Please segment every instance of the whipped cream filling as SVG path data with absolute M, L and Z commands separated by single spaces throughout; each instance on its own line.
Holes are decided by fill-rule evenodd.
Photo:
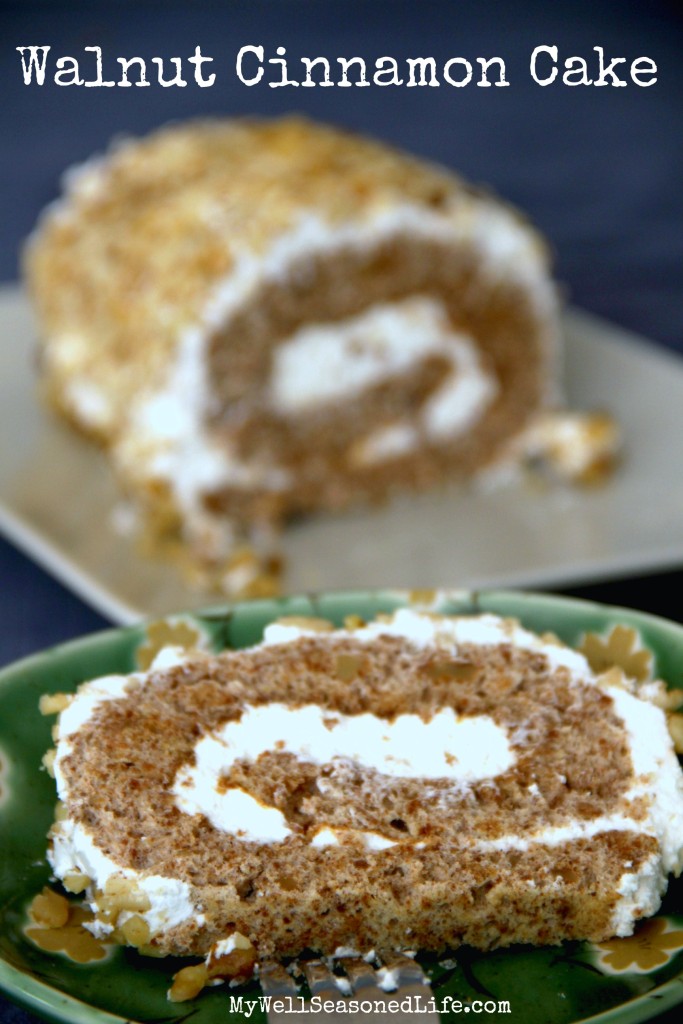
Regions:
M 191 917 L 201 923 L 203 919 L 191 897 L 189 886 L 183 881 L 155 874 L 147 875 L 118 864 L 106 855 L 94 842 L 87 830 L 82 824 L 67 820 L 55 822 L 51 831 L 51 844 L 48 854 L 48 860 L 56 876 L 61 879 L 75 871 L 81 872 L 92 881 L 87 890 L 89 905 L 96 914 L 99 909 L 97 891 L 104 891 L 109 881 L 113 879 L 130 879 L 136 890 L 141 890 L 149 899 L 150 909 L 135 912 L 146 921 L 152 936 L 180 924 Z M 112 926 L 96 920 L 89 926 L 97 937 L 104 937 L 113 930 Z M 119 926 L 133 914 L 124 912 L 118 921 Z
M 396 422 L 372 431 L 352 445 L 347 456 L 350 465 L 369 465 L 382 462 L 414 451 L 419 441 L 419 434 L 417 428 L 411 423 L 405 420 Z
M 627 731 L 635 779 L 627 798 L 636 798 L 644 793 L 651 795 L 645 831 L 658 837 L 661 846 L 664 871 L 678 874 L 683 868 L 683 778 L 668 729 L 665 715 L 661 709 L 619 688 L 610 687 L 606 689 L 614 702 L 616 714 L 621 718 Z
M 288 753 L 309 764 L 328 765 L 340 760 L 350 761 L 391 778 L 446 778 L 456 783 L 492 777 L 509 768 L 515 761 L 504 731 L 486 716 L 458 718 L 450 707 L 442 709 L 427 722 L 415 714 L 403 714 L 390 721 L 368 713 L 349 716 L 313 705 L 298 707 L 275 703 L 245 707 L 239 720 L 229 722 L 211 734 L 201 738 L 194 748 L 194 761 L 179 770 L 172 788 L 178 808 L 187 814 L 204 814 L 215 827 L 248 841 L 277 842 L 292 834 L 281 811 L 265 806 L 239 788 L 225 788 L 220 781 L 237 761 L 254 762 L 267 751 Z M 365 844 L 372 849 L 384 848 L 370 839 Z
M 149 897 L 150 910 L 136 912 L 147 922 L 151 936 L 175 926 L 191 917 L 201 922 L 203 918 L 191 896 L 189 885 L 179 880 L 155 874 L 149 875 L 120 865 L 106 855 L 83 824 L 68 818 L 54 822 L 50 833 L 51 841 L 47 857 L 55 875 L 61 880 L 74 871 L 85 875 L 90 881 L 87 891 L 88 902 L 94 912 L 98 911 L 97 893 L 105 890 L 111 879 L 128 879 Z M 69 798 L 68 786 L 61 764 L 72 751 L 72 737 L 81 730 L 104 703 L 125 698 L 146 681 L 150 673 L 134 673 L 129 676 L 113 675 L 98 678 L 81 686 L 69 704 L 60 714 L 54 771 L 58 795 L 65 805 Z M 154 661 L 153 670 L 159 670 L 181 662 L 179 648 L 168 648 Z M 113 930 L 112 926 L 96 920 L 90 926 L 95 936 L 104 937 Z M 124 914 L 119 919 L 120 925 L 131 914 Z
M 369 853 L 384 850 L 396 846 L 397 842 L 373 831 L 348 828 L 335 828 L 323 827 L 317 831 L 312 840 L 310 845 L 315 848 L 322 848 L 341 845 L 346 837 L 355 840 L 361 839 Z
M 254 706 L 246 705 L 240 719 L 228 722 L 211 734 L 203 737 L 195 746 L 193 764 L 185 766 L 176 778 L 174 789 L 180 794 L 192 789 L 204 777 L 217 780 L 239 760 L 257 761 L 260 755 L 269 751 L 292 754 L 300 760 L 319 765 L 329 764 L 336 759 L 348 760 L 392 778 L 447 778 L 453 781 L 474 781 L 493 776 L 508 769 L 515 762 L 505 732 L 487 716 L 458 717 L 451 708 L 442 708 L 427 721 L 416 714 L 401 714 L 391 721 L 369 713 L 347 715 L 312 704 L 297 707 L 275 702 Z
M 275 350 L 270 386 L 272 406 L 285 415 L 309 412 L 327 404 L 348 400 L 379 382 L 405 373 L 431 355 L 447 359 L 452 368 L 446 379 L 425 404 L 413 429 L 412 444 L 416 444 L 420 429 L 434 437 L 449 436 L 464 430 L 477 420 L 497 392 L 496 382 L 481 366 L 476 345 L 472 338 L 452 329 L 444 304 L 433 298 L 416 296 L 389 303 L 376 304 L 360 314 L 342 321 L 304 326 Z
M 247 792 L 237 787 L 221 791 L 218 781 L 220 770 L 212 775 L 210 782 L 205 785 L 200 768 L 195 771 L 180 772 L 174 783 L 173 790 L 178 808 L 186 814 L 202 814 L 219 830 L 230 833 L 240 840 L 247 842 L 269 843 L 280 842 L 292 835 L 286 819 L 279 809 L 264 804 Z

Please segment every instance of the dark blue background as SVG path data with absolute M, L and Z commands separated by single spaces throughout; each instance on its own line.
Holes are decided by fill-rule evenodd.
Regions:
M 112 135 L 140 133 L 171 119 L 200 114 L 275 114 L 295 110 L 369 132 L 446 163 L 524 207 L 549 238 L 556 253 L 557 274 L 571 301 L 683 352 L 683 21 L 680 4 L 619 2 L 463 3 L 452 0 L 373 2 L 333 0 L 260 0 L 236 3 L 3 3 L 0 10 L 0 281 L 16 279 L 19 248 L 43 205 L 56 195 L 59 175 L 66 167 L 105 147 Z M 452 56 L 505 58 L 509 87 L 284 88 L 242 86 L 234 72 L 235 55 L 243 44 L 263 44 L 269 57 L 285 45 L 296 78 L 300 56 L 380 57 L 434 56 L 439 66 Z M 9 545 L 0 540 L 0 663 L 105 623 Z M 118 77 L 115 56 L 189 56 L 199 44 L 218 76 L 213 88 L 91 88 L 24 85 L 16 45 L 51 45 L 52 56 L 84 57 L 84 77 L 91 77 L 92 57 L 84 55 L 84 46 L 103 46 L 106 77 Z M 537 86 L 529 75 L 529 56 L 537 44 L 557 45 L 562 59 L 577 53 L 595 66 L 594 46 L 603 46 L 608 56 L 652 57 L 658 65 L 658 82 L 649 88 Z M 673 566 L 671 574 L 581 588 L 581 593 L 683 618 L 678 597 L 683 577 Z M 0 1021 L 26 1022 L 28 1016 L 0 1001 Z
M 550 238 L 556 249 L 558 273 L 573 301 L 672 346 L 683 346 L 681 283 L 683 260 L 683 128 L 683 20 L 672 3 L 560 3 L 360 2 L 356 0 L 259 0 L 239 3 L 130 3 L 13 4 L 2 11 L 0 195 L 3 203 L 0 279 L 17 275 L 17 250 L 42 205 L 54 196 L 62 169 L 104 147 L 113 134 L 142 132 L 168 120 L 199 114 L 280 113 L 294 109 L 376 134 L 459 169 L 523 206 Z M 509 87 L 468 87 L 271 88 L 264 82 L 248 88 L 235 76 L 235 55 L 243 44 L 263 44 L 269 57 L 285 45 L 293 78 L 301 70 L 300 55 L 381 57 L 434 56 L 440 68 L 450 56 L 501 56 L 506 59 Z M 105 57 L 105 77 L 118 78 L 117 56 L 190 56 L 196 45 L 213 58 L 217 81 L 213 87 L 90 88 L 24 85 L 16 45 L 52 45 L 51 58 L 66 54 L 83 59 L 83 77 L 90 77 L 94 57 L 82 48 L 101 44 Z M 594 45 L 602 45 L 609 56 L 650 56 L 658 64 L 658 82 L 651 87 L 569 87 L 558 82 L 542 88 L 529 75 L 529 56 L 537 44 L 557 44 L 561 56 L 582 55 L 595 67 Z

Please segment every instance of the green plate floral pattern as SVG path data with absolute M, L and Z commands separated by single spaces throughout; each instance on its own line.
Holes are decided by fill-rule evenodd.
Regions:
M 569 644 L 578 645 L 587 631 L 604 637 L 618 623 L 637 630 L 642 644 L 654 654 L 656 675 L 675 688 L 683 687 L 683 626 L 623 609 L 537 594 L 497 592 L 412 592 L 392 591 L 334 593 L 219 606 L 158 623 L 108 631 L 33 656 L 0 673 L 0 989 L 34 1013 L 53 1021 L 92 1024 L 126 1020 L 147 1024 L 190 1020 L 195 1024 L 233 1024 L 246 1016 L 230 1010 L 229 988 L 222 986 L 203 991 L 198 1000 L 174 1005 L 165 998 L 171 975 L 180 963 L 142 957 L 132 949 L 116 949 L 98 963 L 79 964 L 58 953 L 46 953 L 26 937 L 27 907 L 51 877 L 45 858 L 46 834 L 52 820 L 55 801 L 54 782 L 41 767 L 41 758 L 51 744 L 51 720 L 40 716 L 37 704 L 42 693 L 69 692 L 89 677 L 137 669 L 170 632 L 178 641 L 198 635 L 210 648 L 243 647 L 260 641 L 265 624 L 283 615 L 320 616 L 339 624 L 351 613 L 366 619 L 407 604 L 445 613 L 471 614 L 488 611 L 517 618 L 536 632 L 552 631 Z M 511 1012 L 482 1014 L 479 1018 L 514 1024 L 569 1024 L 589 1020 L 595 1024 L 630 1024 L 649 1019 L 683 1001 L 683 881 L 672 882 L 659 915 L 641 925 L 633 937 L 596 944 L 574 943 L 546 948 L 515 947 L 486 954 L 463 948 L 448 957 L 421 957 L 439 1004 L 448 996 L 474 1010 L 474 1001 L 508 1001 Z M 254 983 L 239 992 L 253 1000 L 260 992 Z M 441 1021 L 462 1020 L 461 1013 L 445 1010 Z M 258 1023 L 266 1019 L 257 1007 L 249 1019 Z

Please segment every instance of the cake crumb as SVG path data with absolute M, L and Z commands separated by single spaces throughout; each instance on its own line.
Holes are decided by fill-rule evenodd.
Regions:
M 618 464 L 622 446 L 621 432 L 615 420 L 610 414 L 603 412 L 586 413 L 563 410 L 538 415 L 524 438 L 524 447 L 529 465 L 562 481 L 582 485 L 601 484 L 613 474 Z

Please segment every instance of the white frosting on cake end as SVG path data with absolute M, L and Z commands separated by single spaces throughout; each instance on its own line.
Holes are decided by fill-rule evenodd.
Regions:
M 96 892 L 103 892 L 112 879 L 129 879 L 150 898 L 150 910 L 137 912 L 149 926 L 151 937 L 192 917 L 201 923 L 203 916 L 191 898 L 189 886 L 180 880 L 153 874 L 149 875 L 118 864 L 103 852 L 84 825 L 68 818 L 54 822 L 51 831 L 51 842 L 48 852 L 48 860 L 56 876 L 61 879 L 74 872 L 84 874 L 90 881 L 87 891 L 89 904 L 96 913 L 98 908 Z M 72 752 L 72 739 L 92 718 L 98 708 L 109 701 L 123 699 L 147 680 L 150 673 L 134 673 L 129 676 L 113 675 L 98 678 L 80 686 L 74 698 L 60 714 L 54 772 L 58 795 L 65 804 L 68 800 L 68 787 L 61 763 Z M 168 647 L 154 663 L 154 670 L 180 663 L 180 649 Z M 103 938 L 113 928 L 96 919 L 90 927 L 94 934 Z M 119 919 L 123 925 L 125 915 Z
M 145 677 L 142 673 L 129 676 L 113 675 L 98 678 L 81 686 L 74 698 L 59 716 L 59 731 L 60 743 L 57 749 L 57 761 L 71 750 L 62 742 L 80 730 L 89 720 L 102 703 L 123 698 L 139 686 Z
M 142 890 L 149 899 L 151 909 L 135 911 L 146 921 L 152 936 L 180 924 L 189 918 L 193 918 L 200 924 L 203 920 L 203 916 L 191 898 L 189 886 L 180 880 L 159 875 L 142 873 L 119 865 L 105 854 L 94 842 L 87 829 L 79 823 L 67 819 L 54 823 L 51 832 L 52 843 L 48 855 L 48 859 L 57 877 L 61 879 L 77 870 L 92 880 L 88 890 L 89 903 L 94 911 L 98 912 L 98 899 L 95 891 L 104 891 L 112 879 L 130 879 L 136 890 Z M 113 928 L 100 921 L 94 921 L 92 927 L 93 932 L 100 937 L 108 934 Z M 122 917 L 118 924 L 125 923 Z
M 178 808 L 186 814 L 202 814 L 219 830 L 232 833 L 237 839 L 246 842 L 271 843 L 282 841 L 292 834 L 281 811 L 274 807 L 263 804 L 250 794 L 235 786 L 222 792 L 218 782 L 221 772 L 220 766 L 212 772 L 202 757 L 202 764 L 186 769 L 179 774 L 173 788 Z M 205 747 L 200 756 L 207 753 Z

